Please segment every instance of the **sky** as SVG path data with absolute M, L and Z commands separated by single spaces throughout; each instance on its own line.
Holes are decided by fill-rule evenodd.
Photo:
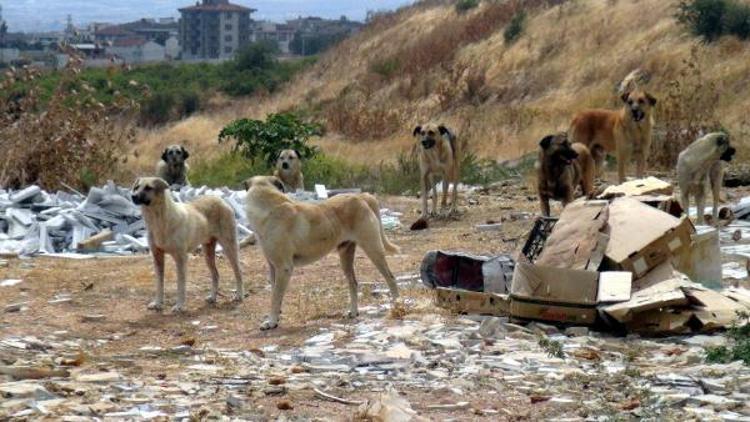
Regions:
M 110 22 L 114 23 L 131 21 L 144 17 L 178 17 L 177 8 L 194 4 L 196 0 L 0 0 L 3 18 L 8 24 L 10 32 L 56 30 L 64 28 L 67 15 L 72 14 L 74 24 L 81 26 L 91 22 Z M 368 10 L 383 10 L 392 9 L 413 2 L 413 0 L 229 0 L 234 3 L 253 8 L 258 10 L 251 16 L 257 20 L 269 20 L 281 22 L 287 19 L 310 15 L 328 18 L 337 18 L 344 15 L 352 19 L 363 20 Z

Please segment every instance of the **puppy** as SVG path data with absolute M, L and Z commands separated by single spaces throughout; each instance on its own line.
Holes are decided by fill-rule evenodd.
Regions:
M 399 296 L 397 285 L 385 258 L 386 253 L 398 253 L 399 249 L 385 237 L 379 214 L 379 205 L 374 196 L 367 194 L 356 194 L 338 195 L 319 204 L 310 204 L 293 201 L 282 192 L 283 184 L 278 178 L 271 176 L 255 176 L 244 183 L 248 189 L 246 210 L 249 221 L 269 265 L 273 294 L 270 314 L 260 327 L 261 331 L 277 328 L 284 294 L 295 267 L 310 264 L 321 259 L 333 250 L 338 250 L 342 268 L 349 285 L 350 305 L 348 317 L 358 316 L 357 284 L 353 268 L 356 246 L 361 248 L 386 280 L 393 300 Z
M 596 109 L 583 111 L 577 114 L 572 121 L 570 128 L 571 141 L 582 143 L 588 147 L 595 159 L 597 175 L 601 175 L 606 154 L 616 152 L 618 169 L 618 177 L 619 183 L 625 182 L 626 171 L 632 156 L 636 161 L 636 174 L 639 178 L 643 177 L 646 169 L 646 164 L 650 151 L 652 139 L 652 129 L 654 125 L 653 111 L 657 101 L 651 94 L 638 89 L 622 94 L 621 98 L 623 105 L 622 109 L 618 111 Z
M 177 145 L 173 145 L 166 148 L 163 152 L 161 158 L 156 167 L 156 175 L 167 182 L 171 186 L 180 187 L 189 185 L 188 177 L 189 167 L 186 161 L 190 156 L 188 152 L 183 146 Z
M 453 188 L 450 212 L 455 214 L 457 205 L 457 192 L 460 174 L 461 151 L 455 135 L 443 125 L 428 124 L 423 126 L 417 126 L 413 131 L 413 136 L 418 139 L 418 143 L 420 162 L 422 205 L 422 217 L 426 219 L 427 215 L 437 214 L 437 181 L 443 179 L 443 195 L 441 207 L 444 211 L 447 207 L 447 202 L 449 186 L 452 182 Z M 433 192 L 432 203 L 433 201 L 432 214 L 428 209 L 428 195 L 431 188 Z
M 276 162 L 276 169 L 274 173 L 274 176 L 281 180 L 284 185 L 285 192 L 295 192 L 300 190 L 304 190 L 304 182 L 302 170 L 301 156 L 298 151 L 289 149 L 281 151 L 281 152 Z
M 209 196 L 200 197 L 187 204 L 175 203 L 172 198 L 168 183 L 162 179 L 149 177 L 137 179 L 132 189 L 132 199 L 135 204 L 141 206 L 142 214 L 148 230 L 148 239 L 155 266 L 156 276 L 156 297 L 147 307 L 153 310 L 161 310 L 164 302 L 164 253 L 173 256 L 177 269 L 177 300 L 172 310 L 178 312 L 185 310 L 187 255 L 201 245 L 212 277 L 211 293 L 207 298 L 208 303 L 215 303 L 217 299 L 219 276 L 215 261 L 215 251 L 217 243 L 221 246 L 233 269 L 236 281 L 235 301 L 242 301 L 244 294 L 242 278 L 239 264 L 237 231 L 234 211 L 221 198 Z
M 704 136 L 694 142 L 678 155 L 677 170 L 678 182 L 681 193 L 681 206 L 687 212 L 689 208 L 689 195 L 694 195 L 696 201 L 698 214 L 697 219 L 697 224 L 704 224 L 705 206 L 705 194 L 706 182 L 710 183 L 713 196 L 713 222 L 718 225 L 718 214 L 721 188 L 723 183 L 724 170 L 723 163 L 731 161 L 736 151 L 730 144 L 730 138 L 726 133 L 716 132 Z
M 595 165 L 592 155 L 586 146 L 580 143 L 571 144 L 566 133 L 562 132 L 555 135 L 547 136 L 541 140 L 537 166 L 538 178 L 538 192 L 540 200 L 542 214 L 546 217 L 550 216 L 550 199 L 561 200 L 564 206 L 573 201 L 577 187 L 580 185 L 584 195 L 589 196 L 593 191 Z

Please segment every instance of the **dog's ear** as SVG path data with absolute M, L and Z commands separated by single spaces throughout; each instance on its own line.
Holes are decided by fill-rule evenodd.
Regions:
M 422 126 L 417 126 L 413 131 L 413 136 L 415 137 L 420 134 L 422 130 Z
M 285 193 L 285 191 L 284 184 L 276 177 L 272 177 L 272 182 L 273 184 L 280 192 Z
M 156 178 L 154 181 L 154 189 L 158 192 L 162 192 L 166 191 L 169 187 L 169 185 L 165 180 L 160 178 Z
M 623 93 L 620 98 L 625 103 L 627 103 L 630 97 L 630 92 L 627 91 Z
M 443 125 L 439 125 L 438 128 L 439 133 L 443 136 L 445 136 L 449 139 L 452 139 L 454 136 L 452 132 L 445 126 Z
M 181 146 L 182 156 L 183 154 L 183 159 L 188 159 L 190 155 L 186 148 L 183 146 Z
M 539 144 L 541 148 L 546 150 L 546 149 L 550 147 L 554 139 L 554 135 L 548 135 L 541 140 Z
M 657 99 L 650 94 L 648 93 L 645 94 L 648 101 L 651 106 L 655 106 L 657 103 Z
M 165 148 L 161 156 L 161 160 L 166 161 L 167 159 L 169 148 Z
M 243 186 L 246 191 L 250 189 L 251 185 L 251 179 L 245 179 L 242 183 Z
M 297 159 L 301 160 L 302 158 L 302 156 L 300 152 L 296 149 L 292 150 L 294 151 L 297 157 Z
M 141 178 L 137 178 L 134 182 L 131 188 L 131 191 L 135 191 L 139 186 L 141 181 Z

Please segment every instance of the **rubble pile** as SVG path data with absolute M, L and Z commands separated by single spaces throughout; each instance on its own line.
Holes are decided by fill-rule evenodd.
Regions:
M 645 340 L 636 336 L 617 338 L 588 332 L 583 326 L 564 331 L 536 322 L 524 327 L 496 317 L 469 317 L 447 320 L 433 314 L 402 321 L 387 319 L 388 305 L 363 308 L 367 320 L 351 325 L 333 324 L 297 347 L 266 346 L 258 350 L 224 350 L 201 344 L 164 347 L 144 345 L 137 353 L 95 358 L 98 345 L 118 339 L 79 339 L 71 332 L 59 332 L 47 338 L 10 337 L 0 340 L 0 353 L 6 366 L 0 367 L 0 417 L 28 418 L 49 417 L 71 420 L 96 417 L 145 419 L 227 415 L 254 418 L 278 413 L 278 409 L 263 408 L 264 399 L 272 398 L 287 408 L 312 403 L 334 403 L 344 409 L 343 419 L 359 414 L 394 413 L 437 417 L 482 415 L 507 418 L 511 413 L 505 407 L 510 400 L 520 401 L 523 407 L 544 406 L 546 414 L 562 417 L 596 417 L 623 411 L 637 417 L 665 417 L 678 414 L 738 420 L 750 419 L 750 369 L 740 363 L 703 365 L 704 346 L 726 344 L 723 336 Z M 387 393 L 392 390 L 430 397 L 425 403 L 412 404 Z M 172 372 L 145 370 L 140 366 L 152 361 L 179 369 Z
M 132 203 L 129 189 L 110 182 L 105 187 L 93 187 L 87 195 L 65 192 L 47 193 L 37 186 L 31 186 L 20 191 L 11 192 L 0 190 L 0 253 L 26 256 L 40 254 L 70 257 L 80 257 L 84 254 L 101 256 L 114 255 L 128 255 L 148 251 L 148 243 L 145 225 L 138 207 Z M 232 190 L 227 188 L 213 189 L 205 187 L 183 187 L 177 191 L 172 191 L 173 199 L 178 202 L 188 202 L 199 196 L 208 195 L 221 197 L 234 209 L 238 224 L 238 235 L 241 240 L 249 238 L 253 234 L 248 225 L 244 210 L 245 192 Z M 394 229 L 400 226 L 399 214 L 386 209 L 380 212 L 386 229 Z M 310 192 L 297 192 L 289 195 L 299 201 L 317 201 L 319 196 Z M 327 191 L 322 187 L 326 197 L 342 192 L 336 191 Z

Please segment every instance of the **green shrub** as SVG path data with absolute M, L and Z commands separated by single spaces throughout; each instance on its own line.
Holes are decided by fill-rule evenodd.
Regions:
M 179 107 L 179 113 L 181 117 L 187 117 L 199 111 L 201 107 L 201 102 L 200 97 L 198 93 L 192 90 L 187 90 L 182 92 L 180 96 Z
M 729 346 L 710 347 L 706 349 L 706 361 L 710 363 L 730 363 L 736 361 L 741 361 L 746 365 L 750 365 L 750 314 L 743 312 L 738 312 L 737 318 L 733 324 L 728 330 L 728 336 L 731 342 Z
M 476 8 L 479 4 L 479 0 L 460 0 L 456 3 L 455 7 L 457 12 L 460 13 L 464 13 L 468 11 L 469 10 Z
M 703 37 L 708 42 L 714 41 L 724 35 L 734 35 L 742 39 L 750 39 L 750 5 L 734 0 L 681 0 L 677 7 L 677 20 L 682 24 L 688 27 L 695 35 Z
M 305 160 L 313 157 L 317 152 L 317 148 L 308 143 L 310 137 L 322 135 L 322 128 L 319 124 L 304 122 L 292 113 L 270 114 L 265 121 L 246 119 L 237 120 L 224 127 L 219 135 L 219 143 L 223 142 L 231 138 L 235 140 L 234 152 L 239 152 L 253 162 L 259 159 L 270 165 L 274 162 L 279 153 L 285 149 L 296 149 Z
M 505 42 L 506 44 L 510 44 L 516 41 L 523 33 L 525 29 L 527 16 L 525 10 L 520 10 L 513 16 L 503 33 Z
M 168 92 L 157 92 L 146 98 L 142 103 L 140 115 L 140 123 L 146 125 L 157 125 L 166 123 L 171 119 L 172 113 L 176 103 L 174 93 Z
M 226 186 L 237 189 L 242 188 L 242 182 L 253 176 L 261 174 L 270 174 L 270 168 L 266 163 L 262 162 L 253 163 L 239 154 L 227 153 L 215 159 L 211 160 L 198 161 L 191 164 L 189 178 L 192 184 L 196 186 L 202 186 L 219 187 Z
M 379 60 L 371 64 L 370 68 L 371 72 L 381 76 L 385 79 L 391 79 L 396 73 L 400 69 L 400 64 L 398 60 L 394 58 L 389 59 Z

